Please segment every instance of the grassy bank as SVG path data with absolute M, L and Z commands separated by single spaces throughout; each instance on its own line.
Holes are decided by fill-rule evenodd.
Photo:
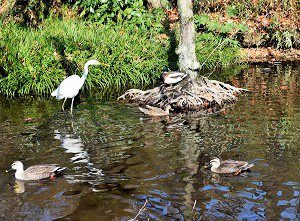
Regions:
M 163 68 L 167 66 L 167 51 L 164 47 L 168 48 L 168 45 L 162 45 L 155 37 L 153 32 L 145 33 L 133 28 L 125 28 L 121 26 L 107 26 L 94 24 L 76 20 L 48 20 L 36 29 L 30 29 L 21 27 L 11 23 L 1 25 L 2 30 L 0 40 L 0 65 L 1 69 L 0 88 L 0 92 L 8 95 L 37 94 L 49 94 L 66 76 L 77 73 L 81 75 L 84 63 L 89 59 L 97 59 L 101 62 L 109 65 L 109 67 L 103 66 L 91 69 L 90 75 L 87 79 L 85 88 L 97 87 L 101 88 L 110 87 L 114 87 L 118 88 L 128 86 L 132 86 L 152 83 L 158 76 Z
M 90 59 L 97 59 L 101 62 L 110 65 L 92 68 L 83 89 L 98 88 L 104 90 L 108 88 L 118 89 L 122 88 L 137 87 L 154 83 L 159 77 L 162 71 L 168 68 L 175 68 L 174 46 L 170 46 L 170 37 L 165 34 L 163 29 L 142 29 L 128 23 L 109 25 L 98 24 L 74 19 L 47 19 L 36 28 L 29 28 L 20 26 L 12 22 L 0 23 L 0 74 L 0 93 L 11 96 L 31 94 L 36 95 L 47 95 L 67 76 L 74 74 L 81 75 L 84 63 Z M 201 63 L 204 63 L 204 67 L 210 67 L 214 65 L 227 66 L 235 61 L 238 46 L 235 42 L 209 35 L 199 34 L 197 38 L 197 55 Z M 175 39 L 172 43 L 177 44 Z

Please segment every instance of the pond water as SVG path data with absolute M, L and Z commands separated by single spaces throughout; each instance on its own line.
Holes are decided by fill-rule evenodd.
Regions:
M 0 188 L 0 220 L 127 220 L 135 217 L 145 203 L 145 209 L 138 215 L 138 220 L 226 220 L 230 219 L 247 220 L 300 220 L 300 159 L 300 97 L 300 66 L 280 65 L 252 66 L 231 78 L 230 82 L 236 86 L 249 88 L 254 93 L 242 95 L 234 106 L 214 115 L 193 117 L 181 116 L 172 116 L 160 119 L 151 119 L 143 115 L 136 107 L 113 102 L 101 102 L 90 98 L 77 101 L 73 116 L 60 112 L 60 103 L 50 98 L 45 99 L 33 98 L 12 99 L 0 98 Z M 15 180 L 13 171 L 5 172 L 15 160 L 22 160 L 26 166 L 42 163 L 57 163 L 68 168 L 66 175 L 54 181 L 21 182 Z M 255 164 L 253 171 L 237 176 L 215 176 L 202 167 L 214 156 L 245 160 Z

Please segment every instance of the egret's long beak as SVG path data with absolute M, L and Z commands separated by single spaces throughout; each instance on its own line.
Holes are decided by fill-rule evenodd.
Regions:
M 103 66 L 110 67 L 110 65 L 105 63 L 98 62 L 97 66 L 98 65 L 102 65 Z
M 9 172 L 13 170 L 12 167 L 11 169 L 5 170 L 5 172 Z

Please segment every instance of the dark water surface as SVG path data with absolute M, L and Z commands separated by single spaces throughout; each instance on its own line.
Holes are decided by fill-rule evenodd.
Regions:
M 9 100 L 2 98 L 0 105 L 0 220 L 127 220 L 134 217 L 147 199 L 146 209 L 139 216 L 139 220 L 241 220 L 300 220 L 299 202 L 300 194 L 300 100 L 299 95 L 300 85 L 300 66 L 279 66 L 251 67 L 229 81 L 234 85 L 251 89 L 254 93 L 241 96 L 238 102 L 232 107 L 221 113 L 204 117 L 173 116 L 157 120 L 147 118 L 134 107 L 111 102 L 101 103 L 92 99 L 78 101 L 73 117 L 60 111 L 60 103 L 51 99 L 26 98 Z M 12 171 L 8 173 L 5 172 L 14 160 L 22 160 L 26 166 L 41 163 L 57 163 L 68 168 L 67 175 L 55 181 L 16 182 Z M 212 156 L 219 156 L 225 159 L 229 158 L 246 160 L 256 165 L 250 173 L 245 173 L 238 176 L 217 176 L 202 168 Z

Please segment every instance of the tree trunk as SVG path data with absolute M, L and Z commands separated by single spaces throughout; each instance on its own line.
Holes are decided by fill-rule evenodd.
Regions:
M 194 24 L 192 4 L 192 0 L 178 0 L 178 8 L 180 16 L 180 39 L 178 47 L 176 52 L 179 56 L 179 65 L 180 71 L 184 72 L 189 74 L 190 78 L 194 79 L 198 74 L 198 70 L 200 66 L 199 62 L 197 60 L 195 50 L 195 29 Z
M 208 114 L 220 111 L 226 106 L 231 105 L 236 99 L 236 94 L 246 90 L 241 88 L 237 88 L 225 83 L 214 80 L 210 80 L 204 77 L 198 78 L 196 79 L 200 65 L 196 58 L 195 47 L 195 31 L 192 6 L 192 0 L 178 0 L 178 8 L 180 16 L 180 38 L 178 47 L 176 51 L 179 56 L 179 67 L 180 71 L 188 74 L 188 80 L 183 80 L 171 85 L 163 84 L 160 86 L 144 91 L 137 89 L 130 89 L 117 99 L 157 107 L 165 110 L 168 106 L 172 107 L 173 111 L 189 113 L 191 111 L 197 111 L 197 114 Z M 166 74 L 170 75 L 172 72 Z

